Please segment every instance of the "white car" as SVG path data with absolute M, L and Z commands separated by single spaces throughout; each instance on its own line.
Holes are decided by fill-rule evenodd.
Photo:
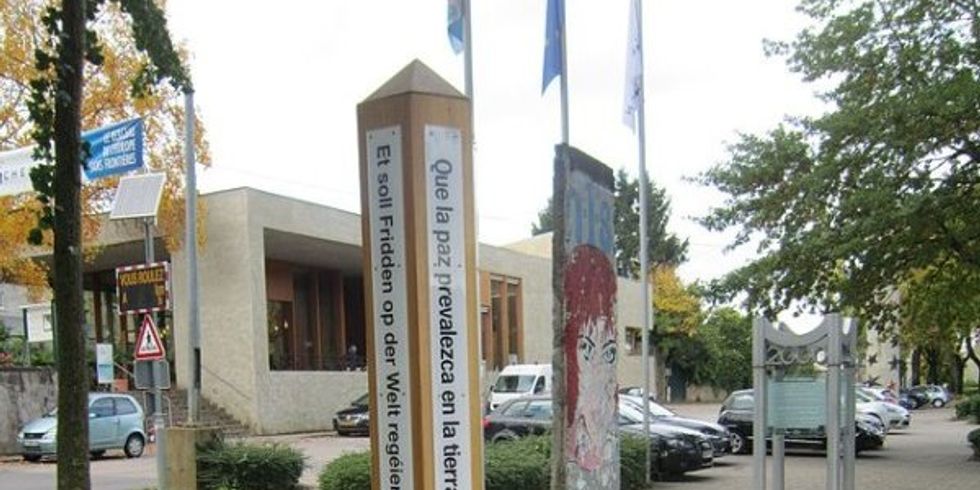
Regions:
M 896 404 L 889 402 L 876 399 L 876 397 L 861 388 L 855 388 L 856 407 L 857 411 L 876 417 L 888 428 L 908 427 L 911 421 L 911 416 L 908 410 Z

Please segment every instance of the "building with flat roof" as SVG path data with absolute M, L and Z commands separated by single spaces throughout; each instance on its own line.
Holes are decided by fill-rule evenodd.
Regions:
M 206 243 L 199 251 L 202 395 L 259 434 L 329 430 L 334 413 L 368 391 L 360 215 L 246 187 L 202 195 Z M 484 387 L 503 366 L 513 363 L 550 363 L 552 355 L 552 270 L 549 235 L 505 247 L 479 245 L 480 333 Z M 85 268 L 86 319 L 93 341 L 113 342 L 119 352 L 132 352 L 139 320 L 116 313 L 115 267 L 143 263 L 143 230 L 140 222 L 108 222 L 100 238 L 104 251 Z M 155 259 L 171 261 L 173 310 L 159 318 L 179 388 L 189 386 L 191 378 L 186 324 L 188 317 L 186 258 L 182 250 L 169 255 L 158 236 Z M 643 324 L 639 282 L 620 279 L 617 309 L 620 347 L 619 376 L 621 385 L 637 385 L 642 378 L 638 341 L 632 333 Z

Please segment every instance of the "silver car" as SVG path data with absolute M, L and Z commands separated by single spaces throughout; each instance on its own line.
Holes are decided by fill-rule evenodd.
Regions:
M 142 455 L 147 438 L 144 429 L 144 413 L 139 403 L 130 395 L 102 393 L 90 393 L 88 397 L 89 415 L 89 448 L 93 456 L 97 457 L 112 449 L 122 449 L 127 457 L 134 458 Z M 25 461 L 36 461 L 45 456 L 52 456 L 56 454 L 57 424 L 56 411 L 52 411 L 43 417 L 30 422 L 18 433 L 17 440 Z

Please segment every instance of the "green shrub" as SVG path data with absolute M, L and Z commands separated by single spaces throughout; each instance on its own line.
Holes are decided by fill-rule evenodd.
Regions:
M 199 447 L 197 458 L 198 483 L 200 488 L 212 490 L 279 490 L 296 488 L 305 464 L 305 458 L 298 450 L 279 444 L 263 444 L 259 445 L 242 443 L 226 444 L 219 440 Z
M 955 406 L 956 417 L 960 419 L 971 418 L 974 423 L 980 423 L 980 395 L 976 395 L 961 401 Z
M 550 485 L 550 462 L 551 434 L 525 438 L 515 441 L 504 441 L 485 445 L 485 490 L 547 490 Z M 342 456 L 327 465 L 319 477 L 319 490 L 369 490 L 371 479 L 370 455 L 367 451 Z M 639 438 L 626 436 L 622 440 L 620 454 L 622 490 L 641 490 L 646 488 L 644 475 L 645 441 Z
M 547 435 L 523 438 L 515 441 L 503 441 L 496 443 L 487 444 L 485 448 L 485 490 L 547 490 L 550 485 L 550 453 L 552 435 Z
M 980 428 L 972 430 L 968 435 L 967 440 L 971 445 L 974 451 L 974 456 L 980 460 Z
M 621 472 L 621 488 L 625 490 L 638 490 L 646 488 L 645 467 L 646 448 L 649 442 L 639 437 L 631 436 L 624 436 L 621 440 L 620 452 Z
M 327 464 L 319 476 L 319 490 L 371 490 L 371 461 L 370 452 L 362 452 L 345 454 Z

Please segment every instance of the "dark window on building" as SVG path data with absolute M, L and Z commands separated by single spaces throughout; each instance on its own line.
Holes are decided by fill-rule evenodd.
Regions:
M 364 368 L 366 351 L 362 288 L 364 283 L 357 277 L 345 277 L 338 271 L 269 260 L 266 264 L 266 284 L 268 316 L 269 365 L 271 370 L 348 370 Z
M 267 302 L 268 315 L 269 369 L 278 370 L 293 369 L 292 341 L 291 328 L 293 328 L 292 315 L 292 302 L 272 301 Z
M 484 273 L 484 283 L 489 291 L 482 292 L 481 320 L 483 333 L 483 356 L 487 369 L 498 370 L 509 364 L 523 362 L 523 309 L 521 280 L 513 277 Z

